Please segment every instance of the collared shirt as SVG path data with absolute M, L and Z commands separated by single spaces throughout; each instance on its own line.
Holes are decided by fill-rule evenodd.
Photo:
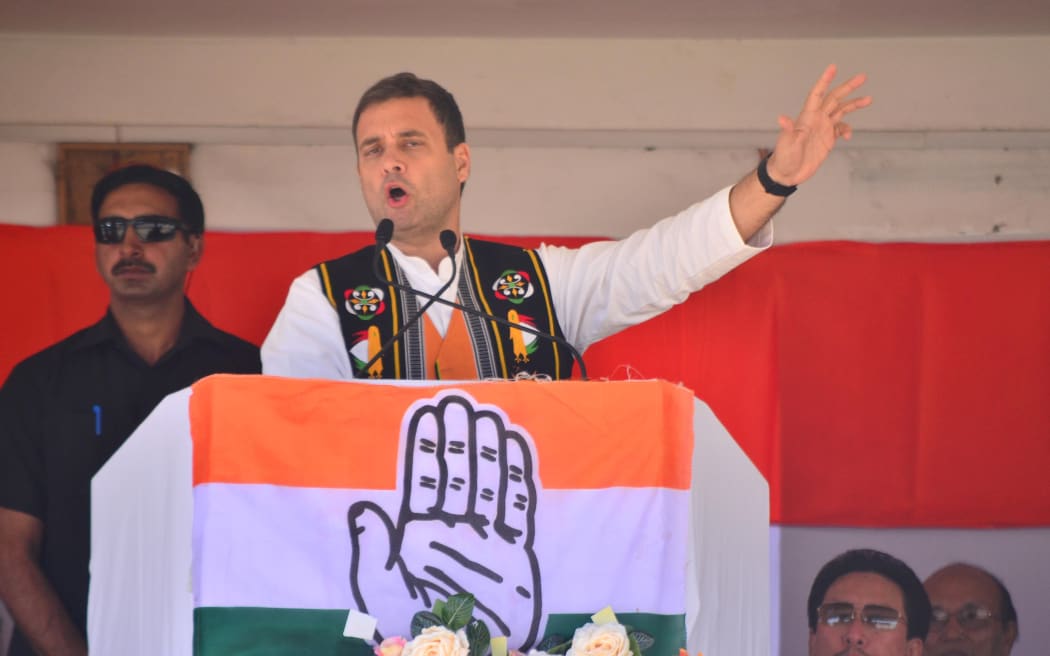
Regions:
M 131 349 L 110 312 L 97 323 L 24 360 L 15 367 L 0 390 L 0 506 L 32 515 L 43 521 L 44 533 L 40 557 L 41 567 L 76 624 L 84 632 L 86 625 L 90 523 L 90 481 L 98 470 L 165 396 L 213 373 L 260 373 L 259 349 L 247 342 L 213 327 L 188 302 L 176 344 L 152 367 Z M 32 653 L 17 631 L 10 654 Z
M 731 218 L 728 186 L 705 200 L 621 240 L 593 242 L 577 249 L 542 245 L 536 250 L 550 281 L 551 295 L 563 335 L 581 353 L 595 342 L 662 313 L 771 245 L 773 224 L 769 223 L 745 243 Z M 326 299 L 315 271 L 311 269 L 294 280 L 284 305 L 261 349 L 266 374 L 308 378 L 352 379 L 353 373 L 336 312 Z M 446 256 L 436 273 L 423 259 L 407 256 L 391 246 L 390 250 L 412 287 L 433 295 L 451 275 L 451 262 Z M 436 303 L 426 311 L 440 334 L 444 335 L 452 309 Z M 455 280 L 444 296 L 453 299 L 457 288 Z M 456 260 L 462 270 L 461 248 Z

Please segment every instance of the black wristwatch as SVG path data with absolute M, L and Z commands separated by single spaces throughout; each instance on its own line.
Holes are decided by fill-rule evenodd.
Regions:
M 797 185 L 788 186 L 780 184 L 773 180 L 769 175 L 767 168 L 767 163 L 772 154 L 772 153 L 763 158 L 757 168 L 757 177 L 766 192 L 772 195 L 783 197 L 789 196 L 797 190 Z

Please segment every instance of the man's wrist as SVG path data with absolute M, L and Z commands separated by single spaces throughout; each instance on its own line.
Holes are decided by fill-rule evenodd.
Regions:
M 758 179 L 766 193 L 780 197 L 785 197 L 789 196 L 797 190 L 797 186 L 793 185 L 789 186 L 780 184 L 772 179 L 769 175 L 767 165 L 768 161 L 772 153 L 762 159 L 756 170 Z

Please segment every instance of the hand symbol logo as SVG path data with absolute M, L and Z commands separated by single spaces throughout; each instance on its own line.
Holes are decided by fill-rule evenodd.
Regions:
M 389 621 L 407 621 L 415 611 L 431 607 L 435 599 L 466 591 L 476 597 L 475 615 L 487 622 L 495 635 L 504 635 L 525 650 L 536 640 L 541 614 L 540 570 L 534 550 L 537 483 L 530 437 L 520 429 L 511 425 L 500 408 L 481 406 L 461 390 L 453 390 L 412 406 L 404 423 L 400 470 L 402 498 L 396 523 L 376 503 L 363 501 L 350 505 L 348 516 L 351 546 L 350 584 L 359 610 L 379 616 L 381 628 L 387 611 L 399 613 Z

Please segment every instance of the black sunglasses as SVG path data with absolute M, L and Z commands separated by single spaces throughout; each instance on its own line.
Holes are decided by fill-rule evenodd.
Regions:
M 123 242 L 129 222 L 138 237 L 143 243 L 151 243 L 168 241 L 174 238 L 177 232 L 193 233 L 177 219 L 160 215 L 144 215 L 129 219 L 118 217 L 103 217 L 94 223 L 94 231 L 96 242 L 102 244 L 118 244 Z

